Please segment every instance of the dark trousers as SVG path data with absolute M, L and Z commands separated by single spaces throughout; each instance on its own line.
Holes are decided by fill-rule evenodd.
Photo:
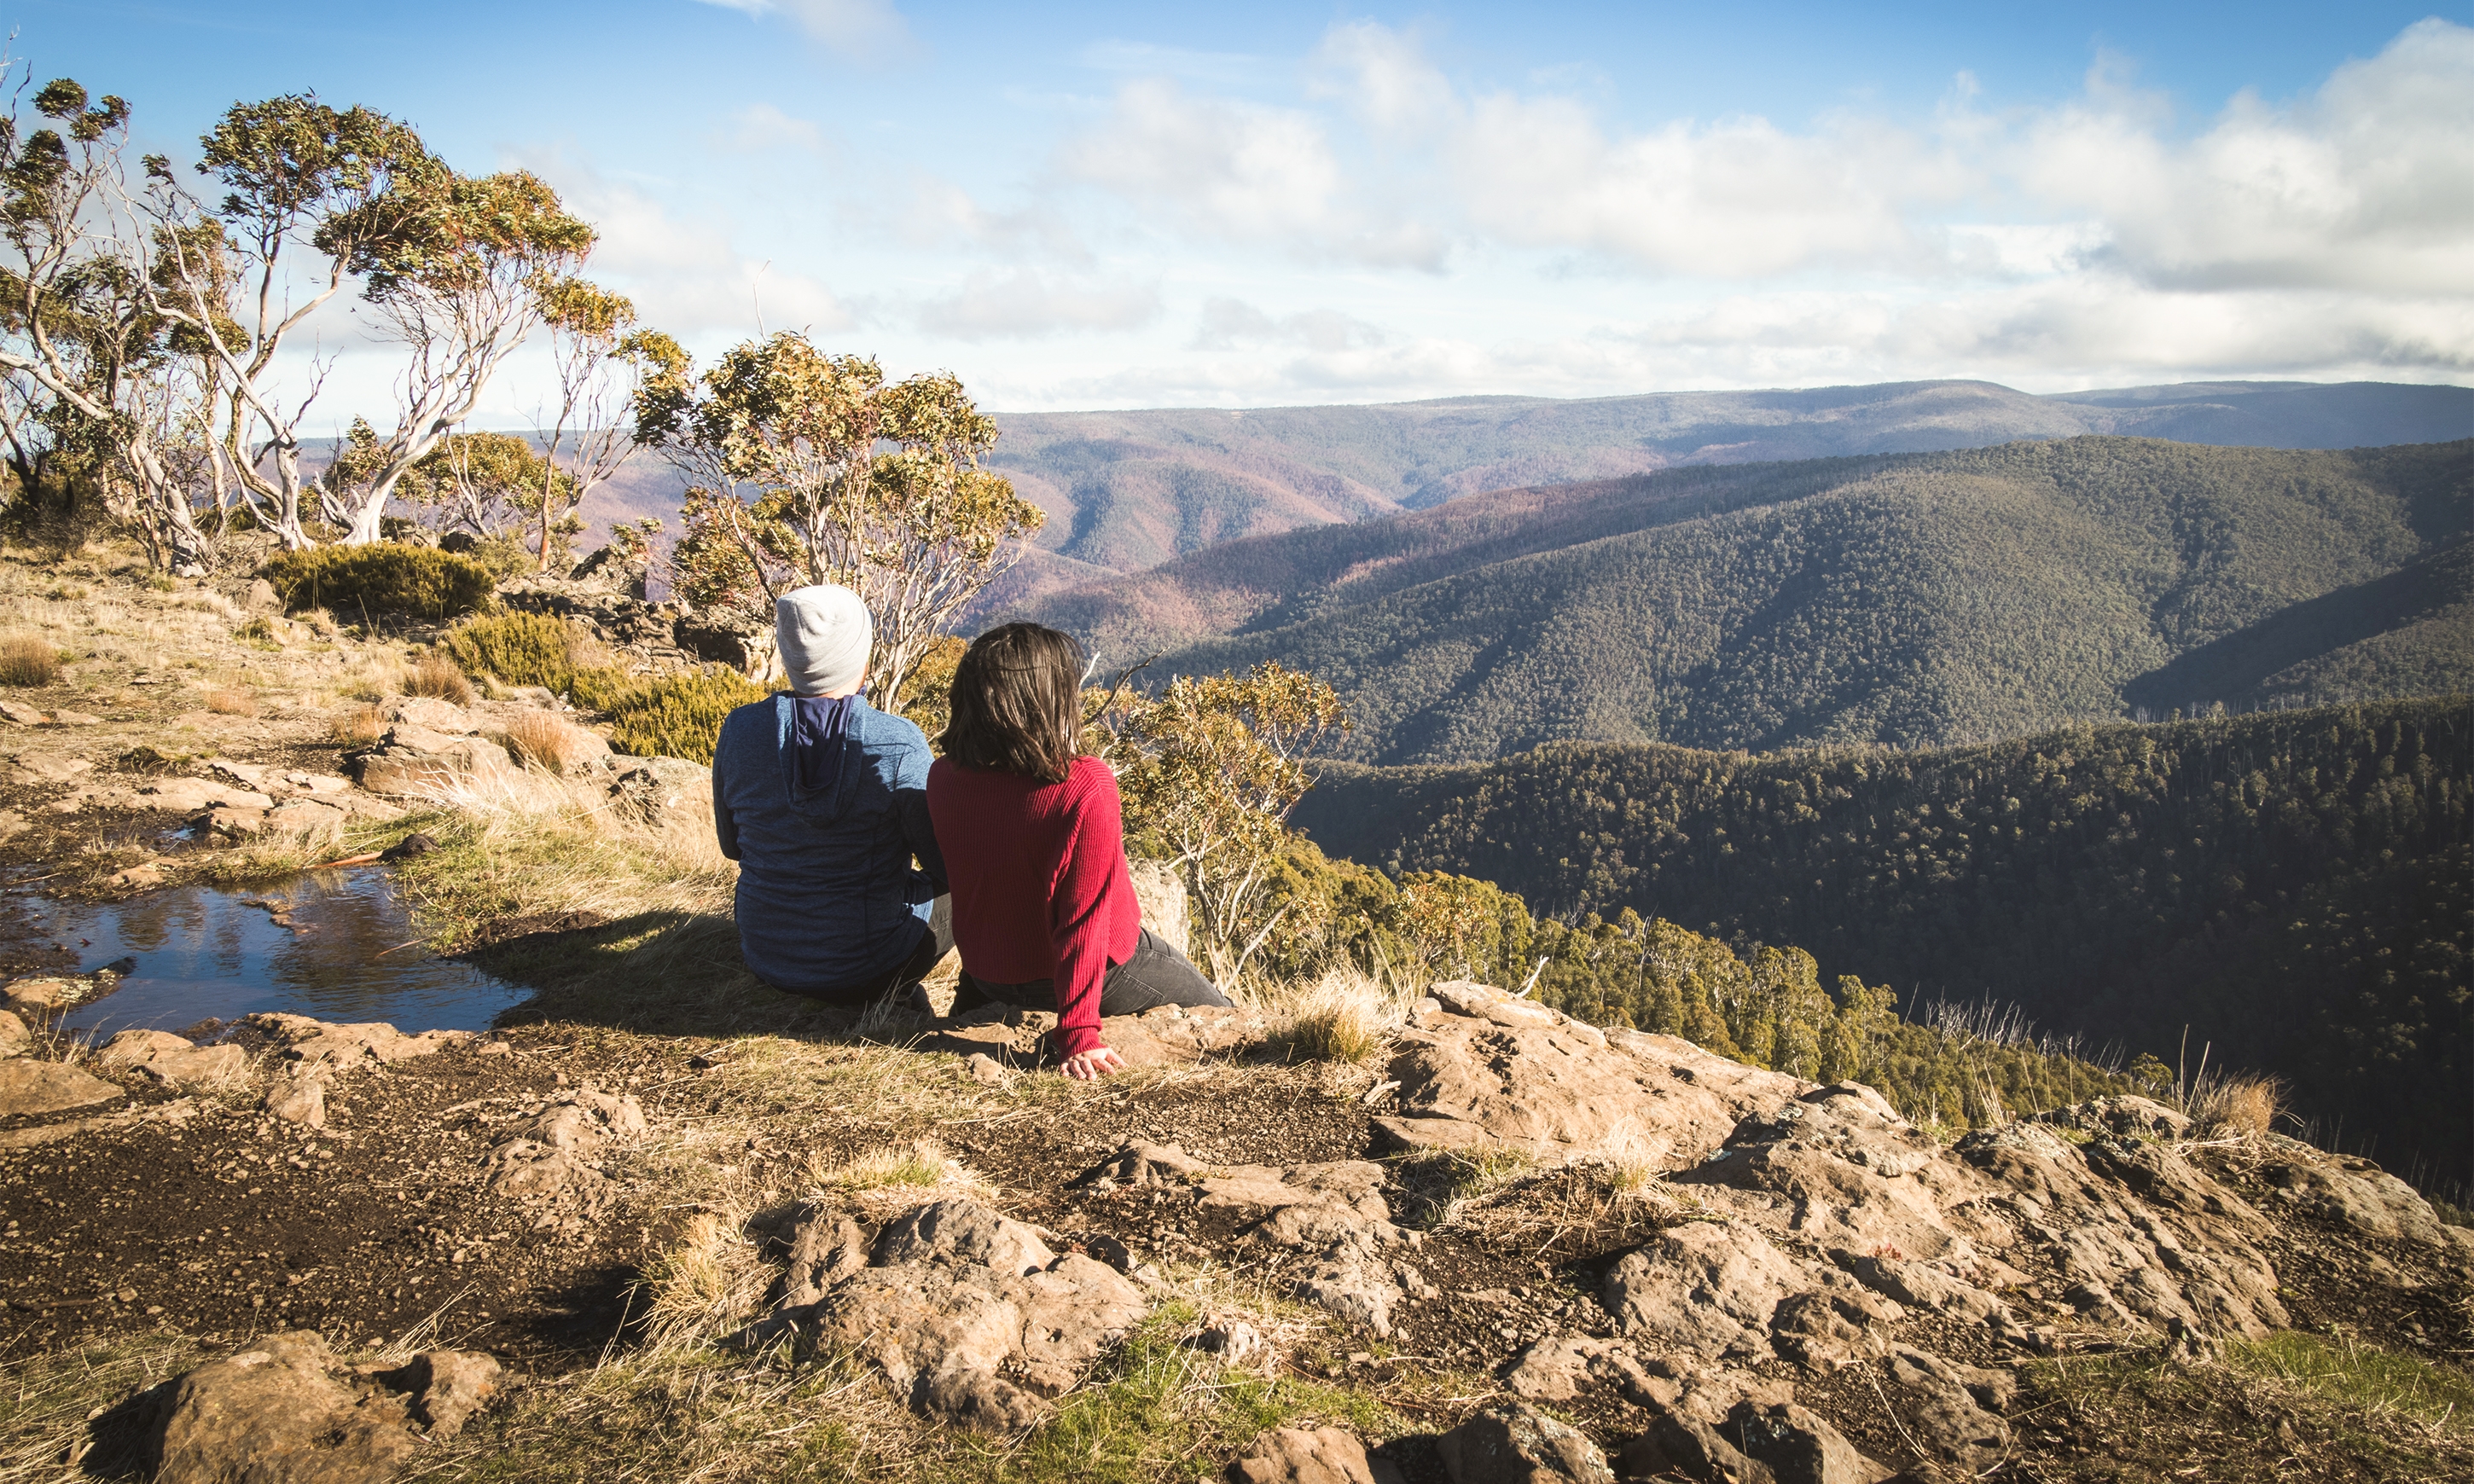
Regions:
M 800 987 L 779 986 L 774 987 L 832 1005 L 861 1009 L 886 995 L 917 984 L 953 946 L 950 913 L 940 898 L 914 949 L 887 972 L 859 984 L 825 987 Z
M 1182 954 L 1146 929 L 1141 930 L 1133 954 L 1127 962 L 1111 966 L 1104 981 L 1099 1010 L 1103 1017 L 1133 1015 L 1158 1006 L 1225 1007 L 1230 1002 Z M 1053 980 L 1043 979 L 1022 984 L 999 984 L 977 980 L 966 972 L 960 978 L 954 1006 L 955 1015 L 995 1003 L 1052 1013 L 1058 1011 Z

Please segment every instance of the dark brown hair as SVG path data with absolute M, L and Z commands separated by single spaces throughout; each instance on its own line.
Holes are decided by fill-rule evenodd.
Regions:
M 1007 772 L 1054 783 L 1064 781 L 1079 750 L 1081 649 L 1069 634 L 1032 623 L 1015 621 L 993 629 L 972 642 L 957 666 L 950 692 L 950 721 L 939 740 L 946 757 L 971 768 Z

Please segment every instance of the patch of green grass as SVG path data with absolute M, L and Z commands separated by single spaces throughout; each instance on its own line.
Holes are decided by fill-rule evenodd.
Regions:
M 2474 1379 L 2463 1371 L 2384 1350 L 2346 1336 L 2327 1336 L 2300 1330 L 2282 1330 L 2257 1341 L 2233 1341 L 2225 1351 L 2229 1365 L 2313 1394 L 2350 1410 L 2371 1416 L 2392 1415 L 2474 1435 Z

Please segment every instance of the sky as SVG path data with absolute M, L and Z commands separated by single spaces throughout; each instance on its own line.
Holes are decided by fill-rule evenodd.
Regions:
M 2474 383 L 2474 10 L 2381 4 L 1675 5 L 1380 8 L 934 5 L 876 0 L 537 0 L 404 5 L 13 0 L 12 53 L 39 82 L 63 75 L 133 105 L 133 148 L 194 159 L 197 136 L 231 103 L 305 90 L 403 118 L 460 171 L 532 170 L 601 231 L 590 272 L 705 358 L 758 333 L 802 328 L 830 348 L 877 355 L 892 375 L 949 369 L 992 411 L 1373 402 L 1471 395 L 1574 396 L 1967 377 L 2040 392 L 2220 378 Z M 316 321 L 326 419 L 385 418 L 402 355 L 345 299 Z M 543 399 L 546 364 L 528 350 L 502 371 L 473 424 L 523 427 Z

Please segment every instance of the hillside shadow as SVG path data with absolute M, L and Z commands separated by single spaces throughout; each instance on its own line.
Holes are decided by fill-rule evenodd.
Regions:
M 2124 701 L 2158 713 L 2248 695 L 2275 674 L 2344 647 L 2389 633 L 2452 605 L 2474 602 L 2474 543 L 2462 543 L 2416 560 L 2386 576 L 2296 603 L 2138 677 L 2123 686 Z

